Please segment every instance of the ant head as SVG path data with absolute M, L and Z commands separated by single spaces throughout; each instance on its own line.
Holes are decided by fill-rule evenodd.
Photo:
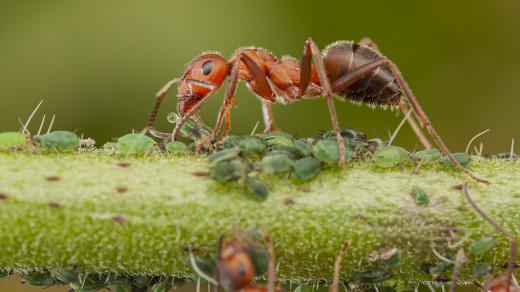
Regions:
M 234 291 L 241 289 L 250 285 L 255 275 L 253 263 L 250 256 L 243 248 L 240 242 L 236 237 L 232 237 L 231 239 L 225 242 L 220 253 L 218 265 L 219 276 L 222 286 L 228 290 Z
M 227 62 L 221 55 L 214 53 L 206 53 L 194 59 L 188 66 L 179 83 L 178 93 L 179 101 L 178 108 L 181 113 L 186 113 L 195 104 L 210 93 L 212 89 L 217 90 L 221 86 L 229 72 L 229 67 Z

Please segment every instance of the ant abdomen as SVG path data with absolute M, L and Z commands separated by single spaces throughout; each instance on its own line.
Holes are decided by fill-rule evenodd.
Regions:
M 334 92 L 339 96 L 345 98 L 351 101 L 375 106 L 376 105 L 387 107 L 395 107 L 399 104 L 401 97 L 401 90 L 393 74 L 389 65 L 384 65 L 374 71 L 340 92 Z M 328 46 L 324 52 L 324 63 L 328 78 L 331 84 L 343 76 L 364 65 L 384 58 L 380 53 L 369 47 L 357 44 L 351 41 L 338 41 Z

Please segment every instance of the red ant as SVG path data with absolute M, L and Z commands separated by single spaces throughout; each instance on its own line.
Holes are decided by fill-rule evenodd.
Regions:
M 237 228 L 234 228 L 235 235 L 225 241 L 223 235 L 220 236 L 218 246 L 215 279 L 198 272 L 199 276 L 202 276 L 211 283 L 216 286 L 218 292 L 222 287 L 226 291 L 257 292 L 275 292 L 282 291 L 276 285 L 275 262 L 275 257 L 273 245 L 268 234 L 263 235 L 263 239 L 267 245 L 268 265 L 267 285 L 263 286 L 253 284 L 253 280 L 257 276 L 251 254 L 253 252 L 262 249 L 257 241 L 247 233 Z M 188 251 L 191 258 L 193 257 L 192 248 L 188 246 Z M 192 264 L 193 268 L 197 270 L 196 265 L 192 259 Z
M 269 52 L 263 49 L 254 47 L 239 48 L 228 61 L 217 53 L 206 53 L 194 59 L 181 77 L 170 81 L 157 93 L 157 100 L 148 121 L 147 128 L 151 134 L 157 137 L 175 140 L 183 124 L 193 115 L 199 123 L 202 123 L 197 113 L 205 102 L 218 91 L 229 74 L 230 80 L 211 136 L 212 140 L 216 138 L 225 119 L 225 126 L 222 136 L 227 136 L 231 125 L 230 109 L 235 99 L 234 94 L 238 80 L 242 80 L 262 102 L 262 109 L 266 131 L 276 130 L 271 105 L 275 103 L 285 104 L 302 99 L 325 96 L 339 148 L 340 156 L 338 164 L 343 166 L 346 151 L 341 134 L 333 99 L 334 94 L 344 100 L 376 106 L 398 108 L 407 112 L 407 105 L 402 99 L 403 94 L 413 109 L 421 123 L 425 127 L 442 151 L 456 167 L 477 181 L 489 184 L 488 180 L 480 179 L 474 175 L 454 158 L 434 128 L 396 65 L 381 54 L 376 45 L 366 37 L 358 44 L 351 41 L 338 41 L 330 44 L 322 54 L 314 41 L 310 37 L 305 44 L 301 63 L 288 55 L 279 60 Z M 152 127 L 163 98 L 173 85 L 179 83 L 177 109 L 181 116 L 171 134 L 159 132 Z M 408 122 L 425 148 L 432 147 L 413 118 L 409 117 Z

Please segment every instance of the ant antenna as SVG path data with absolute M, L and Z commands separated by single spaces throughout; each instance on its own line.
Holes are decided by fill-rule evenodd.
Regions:
M 216 280 L 205 274 L 198 266 L 193 255 L 193 248 L 190 246 L 187 247 L 190 259 L 190 262 L 194 270 L 197 274 L 200 277 L 212 284 L 216 286 L 220 285 L 219 284 Z

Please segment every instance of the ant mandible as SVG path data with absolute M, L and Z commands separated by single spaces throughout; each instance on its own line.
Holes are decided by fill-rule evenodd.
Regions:
M 341 167 L 344 163 L 346 149 L 341 135 L 333 98 L 334 94 L 344 100 L 376 106 L 399 108 L 405 112 L 408 105 L 401 99 L 404 95 L 422 124 L 427 130 L 441 150 L 449 159 L 453 165 L 477 181 L 488 184 L 488 181 L 477 177 L 455 159 L 434 128 L 396 65 L 381 54 L 374 42 L 365 37 L 359 44 L 349 41 L 339 41 L 329 44 L 322 54 L 312 38 L 308 38 L 305 44 L 301 64 L 296 59 L 286 56 L 279 60 L 266 50 L 254 47 L 239 48 L 228 61 L 216 53 L 206 53 L 194 59 L 181 77 L 170 81 L 157 93 L 157 99 L 146 128 L 153 136 L 175 140 L 183 124 L 192 116 L 200 122 L 197 113 L 205 102 L 218 91 L 229 74 L 230 80 L 211 136 L 212 140 L 216 139 L 225 119 L 225 127 L 221 137 L 228 135 L 231 124 L 230 109 L 234 102 L 234 95 L 238 80 L 242 80 L 262 102 L 262 109 L 266 131 L 276 130 L 271 107 L 273 103 L 287 104 L 294 101 L 322 96 L 326 99 L 334 130 L 337 138 L 340 156 L 338 163 Z M 181 116 L 171 135 L 154 130 L 153 125 L 162 100 L 173 85 L 179 83 L 177 110 Z M 425 148 L 432 147 L 413 118 L 408 115 L 408 122 Z

